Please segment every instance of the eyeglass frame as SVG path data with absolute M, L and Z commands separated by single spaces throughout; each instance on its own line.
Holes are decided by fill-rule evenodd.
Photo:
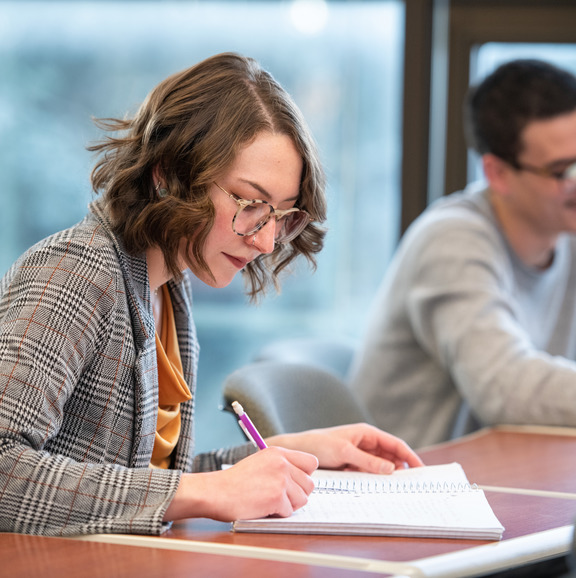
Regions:
M 278 221 L 288 214 L 299 212 L 305 214 L 308 218 L 308 222 L 305 226 L 314 221 L 308 212 L 295 207 L 285 210 L 275 208 L 272 204 L 265 200 L 259 199 L 248 200 L 226 190 L 215 181 L 212 182 L 230 198 L 235 201 L 237 205 L 237 209 L 231 224 L 233 232 L 237 235 L 243 237 L 253 235 L 262 229 L 270 220 L 273 215 Z M 235 225 L 236 218 L 244 208 L 254 204 L 264 204 L 269 206 L 270 212 L 266 219 L 256 227 L 248 232 L 244 233 L 240 233 L 236 230 Z M 288 241 L 274 241 L 282 244 L 290 242 L 299 236 L 305 228 L 304 226 L 301 231 Z
M 536 167 L 532 165 L 518 162 L 515 163 L 515 169 L 524 171 L 541 176 L 552 178 L 563 184 L 572 181 L 576 187 L 576 160 L 567 165 L 565 169 L 561 171 L 556 171 L 547 167 Z M 568 172 L 572 172 L 573 176 L 567 174 Z

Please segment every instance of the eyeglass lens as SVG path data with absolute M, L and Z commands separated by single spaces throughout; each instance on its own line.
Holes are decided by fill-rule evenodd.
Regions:
M 576 181 L 576 163 L 573 163 L 567 167 L 563 174 L 563 179 L 572 181 Z
M 273 209 L 268 203 L 252 203 L 240 209 L 234 219 L 234 229 L 237 234 L 242 235 L 249 235 L 256 232 L 272 217 Z M 275 239 L 278 242 L 287 242 L 297 236 L 304 228 L 308 221 L 307 213 L 300 211 L 285 214 L 277 223 Z
M 561 182 L 563 187 L 565 191 L 572 191 L 576 189 L 576 162 L 567 167 L 563 173 Z

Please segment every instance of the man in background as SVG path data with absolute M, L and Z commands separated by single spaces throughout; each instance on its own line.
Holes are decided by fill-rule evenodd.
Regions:
M 371 413 L 376 424 L 418 448 L 468 432 L 479 425 L 510 424 L 576 426 L 576 190 L 576 77 L 547 63 L 535 60 L 519 60 L 505 63 L 470 91 L 465 107 L 469 144 L 480 154 L 486 183 L 474 185 L 436 201 L 408 229 L 388 270 L 376 300 L 366 338 L 352 368 L 352 386 Z

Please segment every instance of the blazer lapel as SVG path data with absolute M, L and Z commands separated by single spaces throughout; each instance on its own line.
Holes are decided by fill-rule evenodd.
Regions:
M 194 453 L 194 433 L 193 428 L 196 381 L 199 352 L 199 346 L 192 314 L 192 289 L 190 279 L 191 273 L 185 271 L 182 283 L 169 282 L 169 286 L 174 310 L 175 320 L 183 368 L 184 376 L 193 397 L 180 406 L 182 420 L 179 440 L 175 449 L 174 468 L 185 471 L 191 470 Z
M 91 204 L 91 210 L 101 223 L 114 243 L 123 275 L 132 326 L 136 356 L 134 370 L 134 402 L 135 410 L 132 455 L 130 461 L 130 467 L 148 467 L 152 453 L 156 431 L 158 407 L 158 381 L 155 336 L 155 326 L 151 304 L 147 265 L 145 256 L 131 256 L 124 249 L 120 240 L 114 236 L 110 223 L 102 208 L 102 203 L 98 200 Z

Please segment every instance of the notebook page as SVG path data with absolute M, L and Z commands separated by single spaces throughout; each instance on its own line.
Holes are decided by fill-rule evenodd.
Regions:
M 466 537 L 485 539 L 500 539 L 503 528 L 494 514 L 482 491 L 470 485 L 463 470 L 458 463 L 398 470 L 395 474 L 381 476 L 356 472 L 318 471 L 313 475 L 316 487 L 307 504 L 287 518 L 266 518 L 258 520 L 238 522 L 236 529 L 243 531 L 393 535 L 401 536 Z
M 348 525 L 400 526 L 432 528 L 475 529 L 486 527 L 494 528 L 500 525 L 491 510 L 486 508 L 487 503 L 483 492 L 475 489 L 468 492 L 426 494 L 422 493 L 405 494 L 401 493 L 361 494 L 311 494 L 308 504 L 295 512 L 289 518 L 281 519 L 284 525 L 320 524 L 330 526 Z M 278 523 L 279 518 L 269 518 L 261 521 L 273 524 Z

